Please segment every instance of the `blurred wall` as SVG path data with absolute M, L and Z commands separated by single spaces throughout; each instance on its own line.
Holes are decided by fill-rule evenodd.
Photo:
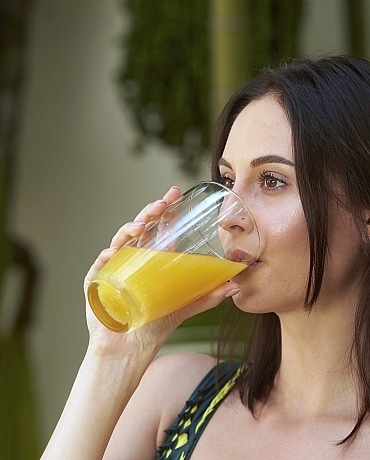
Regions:
M 83 0 L 40 0 L 34 2 L 34 12 L 30 30 L 29 57 L 16 188 L 14 225 L 15 233 L 33 246 L 42 275 L 38 301 L 38 308 L 31 339 L 38 398 L 40 402 L 40 422 L 43 442 L 50 434 L 66 398 L 87 344 L 82 288 L 83 276 L 100 250 L 109 245 L 110 239 L 122 223 L 133 218 L 139 209 L 148 202 L 161 197 L 171 184 L 177 184 L 185 188 L 190 182 L 176 168 L 175 163 L 165 149 L 153 145 L 148 155 L 140 157 L 131 154 L 135 131 L 120 99 L 115 80 L 121 55 L 120 36 L 127 25 L 119 1 Z
M 15 196 L 13 226 L 15 234 L 33 246 L 42 275 L 38 299 L 38 309 L 31 333 L 30 341 L 40 415 L 41 442 L 45 444 L 59 416 L 86 348 L 88 338 L 85 324 L 82 285 L 84 274 L 99 251 L 108 245 L 111 237 L 122 223 L 131 219 L 144 204 L 161 196 L 173 183 L 185 188 L 199 178 L 186 178 L 177 168 L 176 163 L 165 148 L 155 145 L 148 148 L 148 154 L 140 157 L 131 154 L 136 131 L 120 98 L 115 80 L 122 54 L 120 38 L 130 22 L 122 13 L 122 0 L 35 0 L 28 45 L 29 52 Z M 307 0 L 306 14 L 301 37 L 301 47 L 304 54 L 310 56 L 328 52 L 346 52 L 343 24 L 344 18 L 340 0 Z

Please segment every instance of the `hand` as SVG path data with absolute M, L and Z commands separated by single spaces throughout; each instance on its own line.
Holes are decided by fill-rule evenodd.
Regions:
M 234 283 L 225 283 L 208 295 L 174 313 L 142 327 L 138 330 L 123 334 L 112 332 L 101 324 L 92 312 L 87 300 L 86 301 L 87 321 L 90 333 L 90 345 L 98 346 L 99 350 L 109 354 L 128 353 L 128 344 L 134 343 L 131 348 L 136 355 L 143 349 L 148 351 L 153 350 L 157 351 L 163 344 L 178 325 L 189 317 L 216 306 L 226 297 L 235 294 L 238 289 L 238 285 Z M 140 236 L 148 222 L 158 219 L 169 204 L 181 197 L 181 193 L 178 187 L 172 187 L 164 196 L 162 200 L 158 200 L 147 205 L 138 215 L 135 220 L 122 226 L 113 238 L 109 248 L 103 250 L 86 275 L 84 286 L 86 299 L 87 288 L 95 275 L 116 252 L 122 246 L 132 239 Z

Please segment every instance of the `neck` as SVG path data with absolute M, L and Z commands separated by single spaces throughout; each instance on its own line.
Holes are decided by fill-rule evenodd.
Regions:
M 324 309 L 314 308 L 310 314 L 303 312 L 299 314 L 284 314 L 280 315 L 282 339 L 282 362 L 276 380 L 274 399 L 278 399 L 280 403 L 290 411 L 299 408 L 299 413 L 304 416 L 326 412 L 335 414 L 338 408 L 353 416 L 353 410 L 356 406 L 357 395 L 351 358 L 351 353 L 353 333 L 353 310 L 338 307 L 331 309 Z

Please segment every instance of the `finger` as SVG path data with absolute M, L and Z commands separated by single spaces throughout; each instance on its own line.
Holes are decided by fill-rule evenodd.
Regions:
M 168 206 L 178 199 L 182 196 L 179 187 L 173 185 L 166 193 L 163 198 L 147 205 L 137 216 L 134 221 L 139 221 L 147 223 L 144 233 L 138 235 L 136 239 L 135 245 L 141 247 L 145 247 L 148 242 L 152 241 L 155 237 L 158 231 L 157 223 L 160 222 L 161 217 L 166 210 Z
M 155 220 L 163 213 L 166 208 L 168 203 L 164 200 L 163 199 L 161 200 L 157 200 L 151 203 L 144 207 L 142 211 L 138 214 L 134 220 L 134 222 L 140 221 L 148 223 L 149 222 L 153 220 Z
M 138 237 L 145 229 L 145 222 L 129 222 L 122 226 L 113 237 L 110 244 L 110 247 L 121 247 L 129 241 L 133 239 Z
M 179 187 L 177 186 L 172 186 L 166 193 L 163 197 L 164 200 L 169 204 L 170 204 L 181 197 L 182 195 Z
M 150 222 L 158 220 L 161 215 L 165 210 L 167 206 L 167 202 L 163 200 L 158 200 L 154 202 L 147 205 L 138 215 L 133 222 L 130 222 L 122 226 L 117 232 L 112 239 L 110 246 L 113 247 L 121 247 L 132 239 L 137 238 L 143 233 L 145 229 L 145 225 Z
M 116 247 L 109 247 L 111 248 L 104 249 L 99 255 L 90 268 L 85 277 L 84 282 L 84 289 L 86 290 L 87 288 L 90 284 L 95 275 L 113 256 L 118 250 L 118 248 Z
M 224 300 L 237 294 L 241 291 L 240 287 L 237 283 L 233 282 L 226 282 L 208 294 L 199 299 L 180 310 L 178 313 L 181 317 L 181 322 L 190 317 L 206 311 L 216 307 Z
M 133 222 L 126 224 L 120 228 L 116 234 L 112 239 L 111 246 L 116 246 L 120 247 L 131 239 L 140 235 L 144 230 L 145 223 L 158 220 L 165 210 L 168 205 L 181 196 L 180 187 L 174 186 L 168 190 L 163 199 L 160 199 L 148 204 L 136 217 Z

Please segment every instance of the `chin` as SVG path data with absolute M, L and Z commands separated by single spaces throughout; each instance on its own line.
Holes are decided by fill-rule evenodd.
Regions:
M 235 305 L 238 309 L 246 313 L 259 314 L 267 313 L 271 313 L 271 309 L 266 309 L 266 303 L 261 304 L 261 298 L 253 299 L 253 295 L 249 292 L 243 292 L 243 286 L 242 291 L 234 296 L 232 298 Z
M 250 308 L 253 307 L 253 303 L 250 299 L 250 295 L 244 292 L 243 293 L 244 289 L 242 286 L 242 291 L 239 293 L 233 296 L 232 299 L 236 307 L 243 312 L 254 313 L 256 312 L 254 308 Z

